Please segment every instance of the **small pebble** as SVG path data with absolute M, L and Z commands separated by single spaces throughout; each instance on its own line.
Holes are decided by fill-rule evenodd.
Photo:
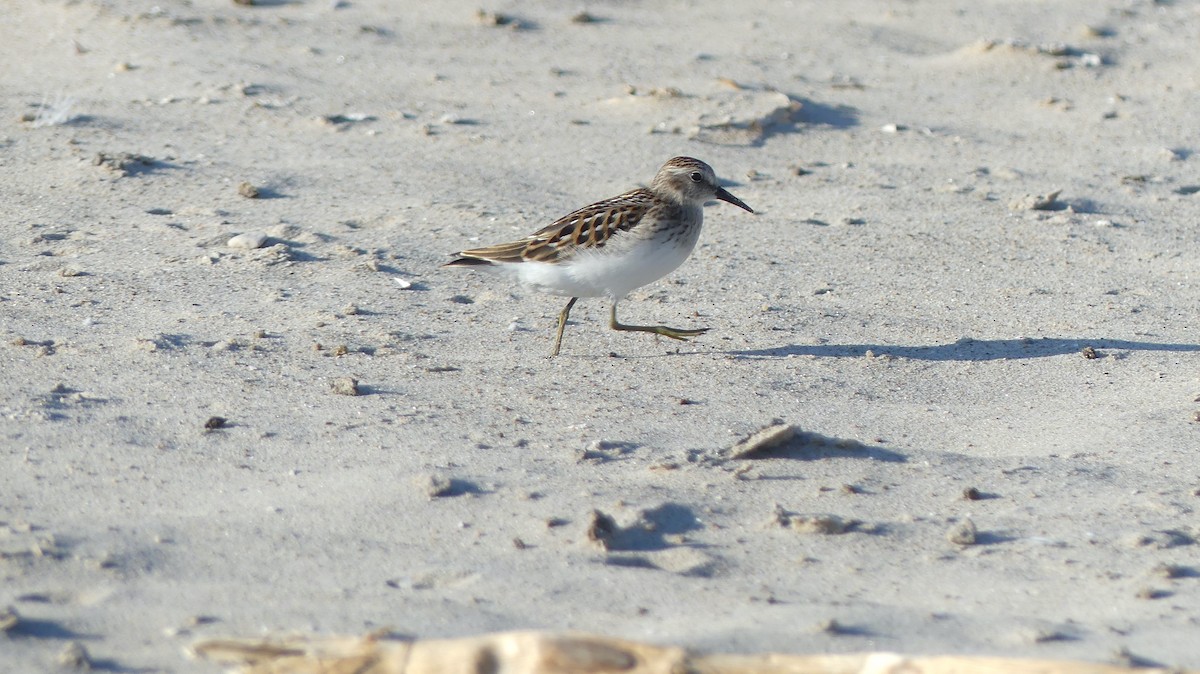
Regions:
M 1045 195 L 1026 195 L 1009 203 L 1010 210 L 1054 210 L 1058 205 L 1057 197 L 1061 194 L 1062 190 L 1055 190 Z
M 355 379 L 351 377 L 342 377 L 332 381 L 332 392 L 335 394 L 349 396 L 357 396 L 360 394 L 359 387 L 359 382 Z
M 90 670 L 93 664 L 89 654 L 84 646 L 80 643 L 76 641 L 71 641 L 64 648 L 57 657 L 57 661 L 60 665 L 77 669 Z
M 1153 600 L 1162 599 L 1171 596 L 1172 593 L 1170 591 L 1149 587 L 1143 587 L 1137 591 L 1136 596 L 1138 599 Z
M 238 187 L 238 194 L 246 198 L 253 199 L 260 197 L 260 192 L 259 188 L 249 182 L 241 182 Z
M 741 440 L 730 448 L 729 458 L 733 460 L 747 458 L 788 443 L 796 436 L 797 429 L 793 426 L 776 419 L 772 424 L 762 428 L 749 436 Z
M 214 352 L 228 352 L 235 351 L 241 348 L 241 343 L 235 339 L 225 339 L 227 340 L 222 340 L 216 343 L 211 346 Z
M 1193 575 L 1193 571 L 1187 567 L 1181 565 L 1169 563 L 1162 563 L 1157 565 L 1153 568 L 1151 573 L 1156 576 L 1166 579 L 1177 579 L 1186 577 Z
M 19 624 L 20 620 L 19 616 L 14 608 L 10 606 L 0 611 L 0 633 L 8 632 L 14 628 Z
M 1064 631 L 1051 627 L 1045 626 L 1041 627 L 1033 626 L 1028 626 L 1016 630 L 1012 635 L 1013 641 L 1018 643 L 1037 644 L 1047 643 L 1059 641 L 1068 641 L 1073 639 L 1072 635 Z
M 1125 667 L 1132 668 L 1160 667 L 1159 663 L 1153 660 L 1138 655 L 1130 651 L 1127 647 L 1123 646 L 1114 650 L 1111 654 L 1111 659 L 1118 664 Z
M 857 528 L 863 523 L 859 520 L 845 518 L 830 514 L 806 514 L 790 513 L 783 509 L 780 505 L 776 504 L 772 518 L 772 523 L 786 529 L 800 533 L 829 535 L 844 534 Z
M 267 236 L 260 232 L 247 232 L 235 236 L 229 239 L 227 243 L 228 247 L 248 250 L 257 249 L 263 247 L 267 240 Z
M 1166 159 L 1173 162 L 1182 161 L 1185 159 L 1185 154 L 1177 150 L 1170 148 L 1162 148 L 1159 153 Z
M 816 624 L 815 629 L 818 632 L 834 635 L 839 635 L 847 633 L 847 628 L 834 619 L 827 619 L 821 621 Z
M 496 12 L 492 12 L 481 9 L 478 9 L 475 14 L 476 20 L 481 24 L 487 26 L 509 26 L 515 28 L 521 28 L 520 22 L 512 16 Z
M 420 475 L 416 479 L 417 485 L 422 488 L 430 499 L 453 495 L 454 491 L 453 483 L 452 479 L 442 475 L 431 473 Z
M 946 533 L 947 540 L 953 544 L 961 546 L 967 546 L 977 544 L 977 529 L 973 522 L 970 518 L 964 518 L 963 520 L 953 525 Z
M 598 510 L 593 510 L 586 531 L 586 538 L 605 550 L 609 550 L 619 530 L 619 526 L 611 516 Z

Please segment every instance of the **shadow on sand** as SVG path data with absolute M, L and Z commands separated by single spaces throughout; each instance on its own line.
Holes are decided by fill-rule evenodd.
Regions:
M 1091 347 L 1099 358 L 1104 356 L 1103 350 L 1139 351 L 1200 352 L 1200 344 L 1146 342 L 1118 339 L 1057 338 L 986 340 L 964 338 L 952 343 L 939 345 L 917 346 L 873 344 L 796 344 L 770 348 L 727 352 L 733 356 L 754 359 L 778 358 L 790 356 L 805 355 L 821 357 L 864 357 L 869 351 L 875 355 L 929 361 L 979 361 L 1038 358 L 1080 353 L 1084 348 Z

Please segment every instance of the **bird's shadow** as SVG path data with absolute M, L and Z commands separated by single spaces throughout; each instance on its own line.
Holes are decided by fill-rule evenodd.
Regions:
M 1200 344 L 1148 342 L 1119 339 L 1057 338 L 982 340 L 963 338 L 952 343 L 931 345 L 839 344 L 796 344 L 760 349 L 727 351 L 728 355 L 739 358 L 765 359 L 807 355 L 819 357 L 850 358 L 865 357 L 869 352 L 875 355 L 926 361 L 981 361 L 1040 358 L 1085 352 L 1088 357 L 1103 357 L 1105 350 L 1136 351 L 1200 352 Z

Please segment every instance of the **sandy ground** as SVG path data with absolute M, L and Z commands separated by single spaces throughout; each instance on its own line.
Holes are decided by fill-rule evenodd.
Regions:
M 1197 3 L 1139 1 L 561 2 L 476 3 L 55 0 L 8 3 L 0 18 L 0 195 L 0 606 L 14 609 L 0 644 L 4 671 L 44 671 L 76 642 L 107 672 L 215 671 L 181 654 L 198 637 L 286 632 L 355 633 L 388 627 L 400 634 L 432 638 L 515 628 L 574 629 L 712 650 L 1001 654 L 1200 666 L 1200 454 L 1199 64 Z M 576 306 L 560 358 L 546 359 L 561 301 L 470 270 L 438 269 L 453 251 L 522 236 L 575 208 L 646 182 L 673 155 L 703 158 L 758 215 L 713 205 L 699 248 L 681 270 L 624 301 L 622 319 L 713 330 L 690 344 L 607 330 L 607 303 L 588 299 Z M 801 431 L 775 448 L 739 459 L 728 448 L 777 418 Z M 613 519 L 607 543 L 589 540 L 595 510 Z

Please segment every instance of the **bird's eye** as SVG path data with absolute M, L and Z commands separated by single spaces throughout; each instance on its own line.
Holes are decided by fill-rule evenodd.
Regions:
M 701 182 L 703 177 L 700 172 L 694 172 L 690 174 L 691 181 L 695 182 Z

